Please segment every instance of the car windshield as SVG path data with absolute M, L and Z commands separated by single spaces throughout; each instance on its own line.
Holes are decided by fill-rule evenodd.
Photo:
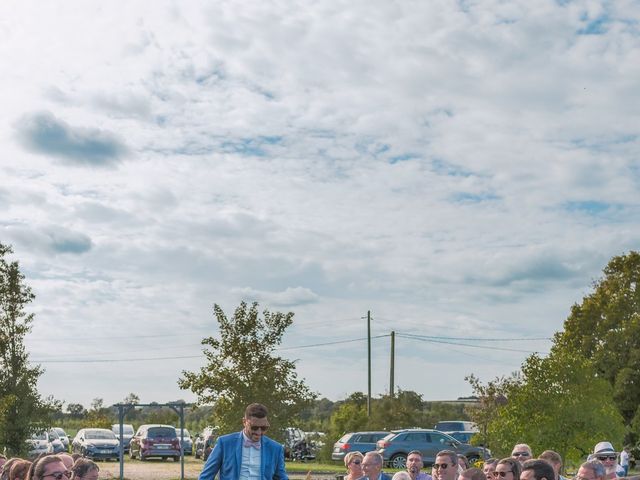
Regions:
M 183 429 L 183 434 L 185 438 L 188 437 L 190 437 L 190 435 L 187 429 Z M 181 432 L 180 428 L 176 428 L 175 430 L 176 432 L 176 434 L 179 438 L 181 435 L 180 431 Z
M 106 430 L 89 430 L 85 431 L 85 438 L 88 439 L 115 439 L 115 435 L 112 431 Z
M 37 432 L 39 433 L 34 433 L 31 438 L 37 440 L 48 440 L 48 438 L 46 432 Z
M 175 428 L 171 427 L 154 427 L 148 429 L 148 438 L 157 438 L 166 437 L 173 438 L 177 436 Z
M 66 436 L 66 432 L 61 428 L 54 428 L 53 430 L 60 436 Z
M 50 434 L 52 440 L 59 440 L 59 436 L 58 436 L 57 432 L 54 431 L 56 430 L 52 430 L 49 432 L 49 436 Z

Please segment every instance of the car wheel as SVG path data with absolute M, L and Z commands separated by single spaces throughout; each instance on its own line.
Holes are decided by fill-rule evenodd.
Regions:
M 474 455 L 468 457 L 469 465 L 470 468 L 473 467 L 476 462 L 480 460 L 480 459 L 478 456 Z
M 404 470 L 406 467 L 407 456 L 404 454 L 397 454 L 393 456 L 392 456 L 390 460 L 390 466 L 395 469 Z

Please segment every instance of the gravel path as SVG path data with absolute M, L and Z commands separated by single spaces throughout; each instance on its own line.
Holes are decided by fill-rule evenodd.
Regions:
M 166 461 L 151 459 L 144 462 L 136 461 L 126 461 L 124 467 L 124 478 L 130 480 L 180 480 L 180 462 Z M 115 479 L 119 478 L 119 462 L 98 462 L 100 468 L 99 479 L 104 480 Z M 184 471 L 186 480 L 196 480 L 203 467 L 203 462 L 189 457 L 185 462 Z M 335 473 L 315 472 L 311 470 L 311 480 L 336 480 Z M 288 472 L 289 478 L 293 480 L 305 480 L 306 473 Z

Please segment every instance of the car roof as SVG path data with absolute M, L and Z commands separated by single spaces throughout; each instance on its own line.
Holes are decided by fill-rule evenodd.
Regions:
M 351 435 L 360 434 L 376 434 L 381 433 L 379 434 L 386 433 L 384 434 L 389 433 L 388 431 L 384 431 L 380 430 L 381 431 L 365 431 L 349 432 L 346 434 L 353 434 Z

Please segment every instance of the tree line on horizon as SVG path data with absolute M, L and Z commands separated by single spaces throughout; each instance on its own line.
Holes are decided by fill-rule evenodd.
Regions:
M 443 402 L 425 402 L 417 392 L 398 390 L 397 394 L 373 399 L 371 416 L 367 416 L 366 397 L 359 391 L 336 403 L 318 396 L 297 375 L 295 363 L 277 356 L 275 351 L 295 314 L 258 310 L 258 303 L 241 302 L 229 318 L 217 303 L 213 308 L 219 329 L 218 334 L 202 339 L 205 365 L 197 372 L 183 371 L 178 386 L 196 394 L 200 407 L 188 410 L 188 423 L 194 431 L 207 425 L 217 427 L 220 434 L 238 430 L 245 405 L 256 401 L 269 406 L 273 436 L 279 440 L 285 427 L 294 426 L 327 433 L 324 456 L 330 453 L 330 447 L 344 432 L 371 429 L 386 430 L 418 426 L 429 427 L 439 420 L 455 418 L 476 420 L 481 430 L 477 441 L 490 447 L 498 455 L 506 454 L 515 443 L 526 442 L 536 449 L 554 449 L 570 461 L 582 458 L 596 442 L 604 438 L 617 444 L 637 445 L 640 435 L 640 254 L 633 251 L 611 259 L 590 294 L 573 306 L 562 331 L 556 333 L 550 354 L 545 358 L 533 354 L 525 360 L 520 371 L 484 383 L 472 374 L 466 377 L 480 401 L 474 406 L 453 405 Z M 35 298 L 16 261 L 10 261 L 11 247 L 0 244 L 0 446 L 5 446 L 11 454 L 22 452 L 25 446 L 24 440 L 34 431 L 51 425 L 53 420 L 76 421 L 94 421 L 104 426 L 113 423 L 113 411 L 96 398 L 88 411 L 79 404 L 68 404 L 64 414 L 62 402 L 40 396 L 36 389 L 37 379 L 44 372 L 40 366 L 30 366 L 24 340 L 35 317 L 25 309 Z M 150 408 L 131 411 L 128 418 L 133 420 L 171 418 L 168 411 Z

